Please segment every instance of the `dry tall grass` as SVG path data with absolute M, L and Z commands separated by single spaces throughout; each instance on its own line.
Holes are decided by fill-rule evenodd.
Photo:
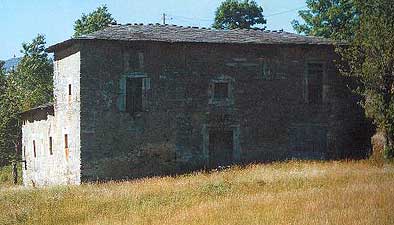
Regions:
M 114 182 L 98 184 L 86 184 L 79 186 L 38 189 L 12 188 L 4 188 L 0 190 L 0 224 L 243 224 L 394 224 L 394 163 L 378 165 L 365 161 L 356 162 L 299 162 L 277 163 L 266 165 L 255 165 L 244 168 L 233 168 L 223 172 L 199 173 L 177 177 L 152 178 L 128 182 Z

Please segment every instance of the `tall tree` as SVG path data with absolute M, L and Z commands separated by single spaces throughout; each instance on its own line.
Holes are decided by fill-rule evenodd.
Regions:
M 306 0 L 306 2 L 308 9 L 299 11 L 299 16 L 303 19 L 305 23 L 301 23 L 297 20 L 293 20 L 292 23 L 293 28 L 299 33 L 314 36 L 318 36 L 340 40 L 350 40 L 354 35 L 355 30 L 359 22 L 359 12 L 353 1 L 355 0 Z
M 256 25 L 262 25 L 266 24 L 266 20 L 263 15 L 263 8 L 257 4 L 254 0 L 251 1 L 247 0 L 242 1 L 236 0 L 227 0 L 222 2 L 216 11 L 215 16 L 215 20 L 212 28 L 221 29 L 248 28 L 250 28 Z M 265 26 L 262 27 L 264 30 Z
M 0 96 L 2 96 L 2 95 L 5 91 L 5 83 L 6 81 L 5 70 L 3 66 L 4 66 L 5 62 L 0 60 Z M 0 106 L 1 108 L 1 104 Z
M 19 64 L 13 77 L 9 77 L 14 79 L 20 90 L 20 94 L 22 99 L 21 110 L 26 110 L 39 105 L 52 101 L 53 91 L 53 64 L 47 53 L 45 51 L 45 45 L 46 43 L 44 35 L 39 34 L 36 38 L 33 39 L 31 43 L 22 43 L 22 52 L 24 55 Z
M 53 86 L 53 70 L 52 61 L 45 51 L 45 36 L 39 35 L 29 43 L 23 43 L 21 51 L 24 55 L 16 69 L 10 72 L 7 77 L 4 90 L 0 97 L 0 165 L 8 164 L 12 160 L 16 159 L 15 152 L 15 146 L 20 144 L 20 139 L 21 125 L 19 113 L 23 111 L 52 100 Z
M 356 6 L 360 11 L 360 24 L 355 33 L 355 38 L 350 42 L 350 46 L 342 47 L 339 51 L 343 58 L 343 63 L 341 67 L 341 71 L 344 75 L 354 77 L 360 82 L 356 90 L 363 98 L 362 104 L 365 109 L 366 115 L 373 119 L 378 128 L 383 132 L 386 140 L 385 147 L 385 157 L 394 157 L 394 5 L 392 0 L 354 0 Z
M 75 21 L 74 26 L 74 37 L 78 37 L 82 35 L 88 34 L 102 29 L 106 27 L 110 24 L 112 23 L 116 23 L 116 21 L 108 11 L 108 9 L 105 5 L 100 7 L 99 7 L 94 11 L 88 14 L 89 15 L 83 14 L 82 14 L 81 18 Z

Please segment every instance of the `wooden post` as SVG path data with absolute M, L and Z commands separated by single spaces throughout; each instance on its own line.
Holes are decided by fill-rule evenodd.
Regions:
M 19 153 L 19 143 L 16 143 L 15 146 L 15 159 L 13 163 L 12 164 L 12 170 L 13 182 L 15 186 L 18 182 L 18 173 L 17 168 Z
M 13 183 L 15 186 L 18 182 L 18 174 L 17 167 L 17 163 L 16 161 L 12 163 L 12 171 L 13 179 Z

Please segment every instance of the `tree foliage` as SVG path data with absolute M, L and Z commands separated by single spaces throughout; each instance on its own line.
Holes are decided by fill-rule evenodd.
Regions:
M 20 144 L 21 131 L 20 112 L 24 111 L 36 106 L 52 101 L 53 85 L 53 70 L 52 61 L 45 51 L 45 36 L 39 35 L 29 43 L 22 43 L 22 52 L 24 55 L 16 69 L 10 72 L 5 79 L 0 79 L 0 84 L 2 81 L 3 87 L 0 91 L 0 165 L 4 165 L 15 159 L 15 146 Z
M 6 79 L 5 71 L 3 67 L 5 63 L 5 62 L 0 60 L 0 96 L 2 96 L 5 91 L 5 87 Z M 1 108 L 1 104 L 0 106 Z
M 104 5 L 104 6 L 99 7 L 95 10 L 87 15 L 86 14 L 82 14 L 81 18 L 75 21 L 74 26 L 74 37 L 78 37 L 82 35 L 88 34 L 102 29 L 106 27 L 110 24 L 116 22 L 114 18 L 112 17 L 111 13 L 108 12 L 108 8 Z
M 344 75 L 354 77 L 360 82 L 356 90 L 363 98 L 362 104 L 365 109 L 366 115 L 373 119 L 378 128 L 382 130 L 385 135 L 386 141 L 386 157 L 394 157 L 394 147 L 394 5 L 392 0 L 354 0 L 355 7 L 359 9 L 360 13 L 359 20 L 359 25 L 356 30 L 354 37 L 348 46 L 338 49 L 343 58 L 343 63 L 341 67 L 341 71 Z
M 263 8 L 257 4 L 254 0 L 251 1 L 247 0 L 242 1 L 236 0 L 226 0 L 220 5 L 216 11 L 215 16 L 215 21 L 212 28 L 221 29 L 248 28 L 250 28 L 256 25 L 262 25 L 266 24 L 266 20 L 263 15 Z
M 306 0 L 306 2 L 308 9 L 299 11 L 299 16 L 303 19 L 305 23 L 301 23 L 296 20 L 292 21 L 293 28 L 299 33 L 314 36 L 318 36 L 340 40 L 349 40 L 353 38 L 355 30 L 357 28 L 359 21 L 359 10 L 355 7 L 354 0 Z

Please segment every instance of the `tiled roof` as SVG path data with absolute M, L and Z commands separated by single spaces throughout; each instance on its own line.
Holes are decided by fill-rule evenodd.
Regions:
M 255 29 L 240 29 L 220 30 L 207 28 L 187 27 L 172 25 L 148 24 L 149 25 L 137 24 L 127 24 L 123 25 L 115 24 L 101 30 L 86 35 L 59 43 L 48 48 L 48 51 L 52 52 L 58 47 L 69 44 L 75 41 L 82 40 L 109 40 L 132 41 L 150 41 L 174 43 L 219 43 L 242 44 L 291 44 L 314 45 L 332 45 L 336 43 L 332 40 L 318 37 L 300 35 L 281 31 L 270 31 Z

